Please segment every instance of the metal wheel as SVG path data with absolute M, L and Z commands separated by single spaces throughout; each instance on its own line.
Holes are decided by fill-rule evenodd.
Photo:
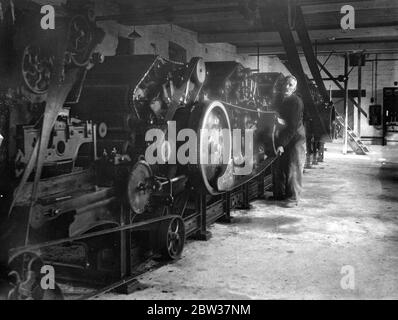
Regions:
M 196 67 L 193 73 L 193 77 L 195 81 L 195 83 L 199 84 L 203 84 L 205 82 L 206 76 L 206 67 L 203 59 L 198 57 Z
M 90 44 L 92 40 L 93 36 L 91 31 L 89 22 L 84 16 L 80 15 L 75 15 L 71 20 L 69 27 L 69 49 L 72 54 L 71 58 L 74 63 L 78 66 L 85 66 L 89 61 L 89 52 Z
M 40 47 L 33 45 L 29 45 L 25 47 L 22 57 L 22 74 L 24 82 L 27 88 L 32 92 L 38 94 L 43 94 L 47 92 L 49 86 L 51 73 L 53 66 L 53 58 L 45 56 L 42 51 Z
M 144 161 L 140 161 L 136 163 L 131 172 L 128 180 L 127 191 L 127 195 L 130 206 L 133 211 L 137 214 L 141 214 L 145 212 L 148 207 L 150 198 L 152 193 L 152 187 L 149 181 L 152 176 L 152 171 L 149 165 Z
M 214 101 L 202 109 L 202 113 L 199 117 L 194 113 L 190 118 L 199 118 L 199 122 L 192 127 L 197 131 L 198 139 L 198 162 L 196 166 L 196 172 L 192 175 L 200 177 L 201 183 L 209 194 L 215 194 L 219 193 L 218 186 L 218 180 L 227 170 L 228 165 L 232 157 L 232 134 L 230 120 L 224 105 L 218 101 Z M 194 176 L 193 180 L 198 180 Z
M 160 224 L 159 237 L 159 245 L 160 253 L 163 259 L 168 260 L 175 260 L 181 257 L 185 241 L 185 227 L 183 219 L 180 217 L 176 216 L 168 220 L 164 221 Z

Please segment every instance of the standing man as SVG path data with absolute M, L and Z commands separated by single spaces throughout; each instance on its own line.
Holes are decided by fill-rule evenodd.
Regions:
M 295 77 L 290 75 L 282 79 L 279 87 L 281 92 L 274 93 L 279 96 L 275 111 L 279 114 L 278 122 L 282 125 L 276 137 L 277 153 L 279 156 L 274 163 L 273 170 L 274 200 L 281 200 L 286 201 L 286 207 L 292 207 L 297 206 L 302 188 L 302 178 L 306 154 L 306 146 L 305 129 L 303 123 L 303 114 L 304 108 L 302 99 L 295 94 L 297 86 L 297 81 Z

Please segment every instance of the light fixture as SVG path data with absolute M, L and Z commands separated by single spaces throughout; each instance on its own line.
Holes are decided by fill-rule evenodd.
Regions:
M 142 37 L 135 29 L 135 26 L 132 32 L 128 34 L 128 38 L 131 39 L 136 40 L 134 39 L 138 39 Z

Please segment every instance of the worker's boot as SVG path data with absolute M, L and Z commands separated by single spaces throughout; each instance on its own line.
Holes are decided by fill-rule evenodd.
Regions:
M 320 148 L 318 153 L 318 157 L 317 161 L 320 162 L 324 162 L 324 153 L 325 149 L 323 143 Z
M 266 199 L 269 201 L 284 201 L 285 199 L 285 197 L 281 196 L 270 196 L 270 197 Z
M 306 159 L 304 169 L 310 169 L 312 168 L 311 163 L 311 154 L 309 153 L 306 154 Z
M 317 151 L 313 153 L 312 165 L 318 165 L 318 151 Z
M 298 206 L 298 201 L 296 200 L 291 199 L 288 199 L 283 203 L 283 207 L 288 208 L 294 208 Z

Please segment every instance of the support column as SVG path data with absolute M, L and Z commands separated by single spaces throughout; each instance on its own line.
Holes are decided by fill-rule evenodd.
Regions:
M 221 218 L 217 220 L 217 222 L 222 223 L 232 223 L 231 210 L 231 194 L 230 192 L 226 192 L 223 196 L 224 210 L 224 214 Z
M 335 85 L 341 90 L 344 90 L 344 88 L 339 82 L 327 69 L 318 59 L 318 62 L 317 62 L 321 70 L 328 76 L 330 80 L 332 80 Z M 353 104 L 355 106 L 359 109 L 362 114 L 366 117 L 368 116 L 367 114 L 362 108 L 358 108 L 358 103 L 351 97 L 349 97 L 349 99 Z
M 198 198 L 196 206 L 200 216 L 200 228 L 193 237 L 193 239 L 202 241 L 206 241 L 210 239 L 211 238 L 211 234 L 207 229 L 207 208 L 206 193 L 201 192 Z
M 307 113 L 315 117 L 315 121 L 323 126 L 323 123 L 316 109 L 311 95 L 306 76 L 304 72 L 297 48 L 293 35 L 288 22 L 288 17 L 287 13 L 288 9 L 287 1 L 280 1 L 280 3 L 269 3 L 269 7 L 260 9 L 260 14 L 264 25 L 269 24 L 269 19 L 273 19 L 273 23 L 279 34 L 287 56 L 288 62 L 292 70 L 298 81 L 299 90 L 300 90 L 305 107 Z M 270 16 L 270 12 L 272 12 L 272 17 Z
M 357 119 L 357 134 L 360 139 L 361 133 L 361 112 L 359 111 L 362 107 L 361 102 L 362 81 L 362 67 L 360 63 L 359 62 L 358 69 L 358 100 Z
M 345 55 L 344 74 L 344 106 L 345 122 L 344 127 L 345 125 L 344 132 L 344 137 L 343 154 L 347 154 L 348 146 L 348 60 L 348 54 L 346 51 Z
M 329 102 L 329 95 L 327 91 L 320 72 L 319 68 L 317 64 L 317 58 L 312 47 L 312 45 L 305 22 L 301 7 L 297 5 L 296 12 L 296 31 L 300 40 L 301 45 L 305 55 L 307 63 L 315 82 L 325 102 Z
M 120 232 L 120 280 L 126 279 L 131 276 L 131 230 L 124 230 Z M 121 214 L 120 217 L 120 225 L 123 226 L 130 224 L 130 208 L 126 203 L 122 203 L 120 210 Z M 127 294 L 131 293 L 128 282 L 118 287 L 115 291 L 121 294 Z

